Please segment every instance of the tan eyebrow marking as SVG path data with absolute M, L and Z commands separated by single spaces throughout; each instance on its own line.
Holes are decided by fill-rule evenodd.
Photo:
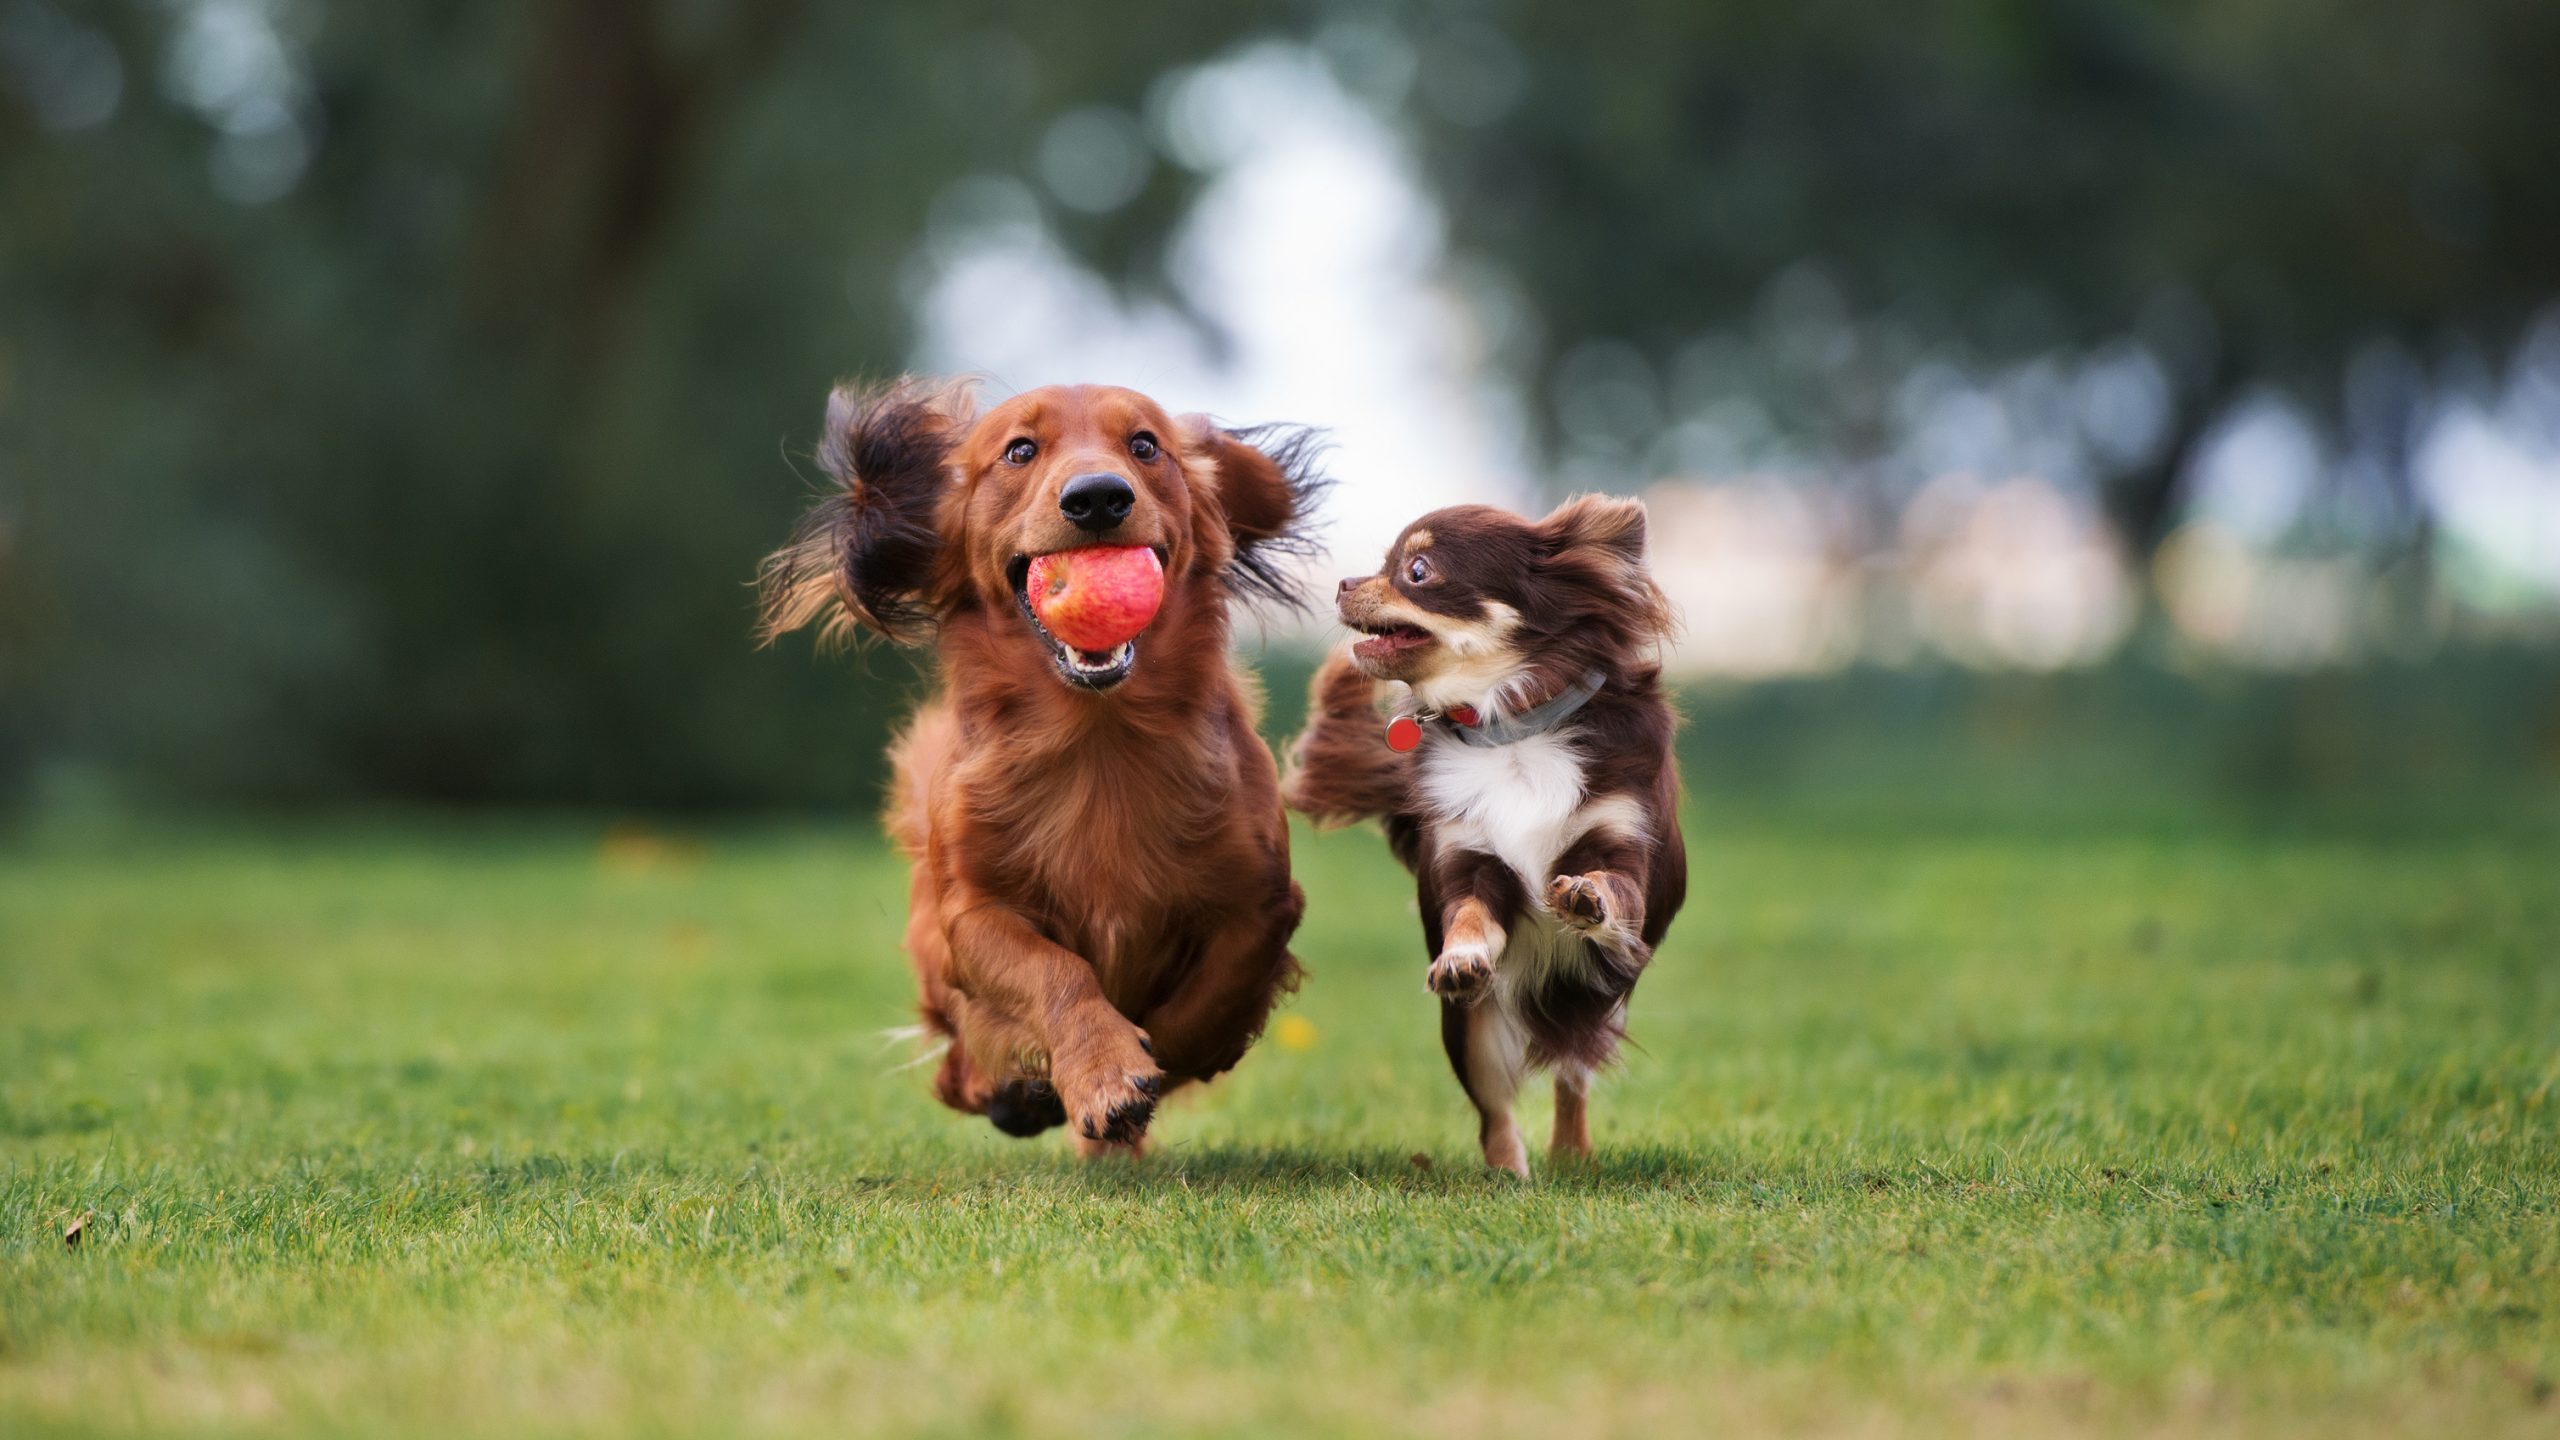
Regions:
M 1404 551 L 1409 556 L 1428 548 L 1433 544 L 1433 536 L 1428 529 L 1418 529 L 1411 532 L 1406 541 Z

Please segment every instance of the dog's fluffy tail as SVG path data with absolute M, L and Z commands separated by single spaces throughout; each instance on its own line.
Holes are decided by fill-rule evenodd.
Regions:
M 1291 747 L 1288 773 L 1282 788 L 1284 802 L 1321 826 L 1347 825 L 1366 819 L 1386 819 L 1407 810 L 1412 779 L 1412 754 L 1389 750 L 1384 739 L 1385 720 L 1376 707 L 1378 684 L 1353 666 L 1346 651 L 1337 651 L 1326 658 L 1311 681 L 1308 725 Z

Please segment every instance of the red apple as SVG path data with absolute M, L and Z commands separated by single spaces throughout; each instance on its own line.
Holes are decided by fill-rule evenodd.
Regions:
M 1067 645 L 1089 652 L 1109 652 L 1138 634 L 1151 622 L 1163 602 L 1164 584 L 1161 563 L 1151 546 L 1081 548 L 1040 556 L 1032 562 L 1025 586 L 1032 610 L 1049 633 Z

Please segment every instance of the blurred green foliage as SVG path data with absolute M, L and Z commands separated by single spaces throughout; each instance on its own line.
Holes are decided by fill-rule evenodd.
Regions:
M 1492 261 L 1531 302 L 1511 360 L 1551 402 L 1536 415 L 1553 432 L 1574 385 L 1559 366 L 1585 341 L 1624 342 L 1665 372 L 1702 336 L 1750 346 L 1696 377 L 1691 403 L 1739 394 L 1771 409 L 1780 431 L 1843 464 L 1873 461 L 1890 422 L 1896 383 L 1923 360 L 2012 364 L 2069 348 L 2138 342 L 2166 369 L 2176 403 L 2167 439 L 2102 476 L 2113 515 L 2136 542 L 2156 542 L 2173 516 L 2176 481 L 2207 426 L 2252 386 L 2283 386 L 2375 457 L 2402 530 L 2424 523 L 2408 483 L 2426 359 L 2492 365 L 2560 288 L 2560 190 L 2549 184 L 2560 10 L 2536 0 L 2407 5 L 2286 0 L 1970 0 L 1882 7 L 1828 1 L 1781 6 L 1642 0 L 1417 7 L 1419 130 L 1459 245 Z M 1616 417 L 1634 454 L 1676 415 Z M 1792 269 L 1811 284 L 1771 286 Z
M 234 206 L 207 187 L 213 127 L 154 87 L 185 8 L 137 1 L 84 9 L 123 55 L 126 96 L 110 124 L 50 135 L 34 111 L 0 104 L 0 713 L 0 774 L 108 772 L 178 796 L 284 801 L 363 794 L 441 801 L 622 802 L 674 806 L 846 796 L 871 773 L 908 666 L 891 656 L 854 669 L 752 650 L 748 581 L 800 508 L 819 404 L 838 375 L 894 373 L 910 338 L 897 278 L 949 180 L 1020 169 L 1046 121 L 1072 103 L 1136 104 L 1158 69 L 1215 53 L 1251 31 L 1255 7 L 1140 4 L 1117 12 L 1145 52 L 1063 10 L 1031 8 L 555 3 L 307 7 L 307 101 L 322 137 L 307 176 L 271 204 Z M 1134 269 L 1183 204 L 1183 172 L 1161 165 L 1132 206 L 1067 230 L 1090 255 Z
M 749 577 L 799 507 L 819 398 L 834 377 L 895 371 L 910 348 L 909 288 L 954 179 L 1025 173 L 1052 120 L 1079 105 L 1142 111 L 1157 79 L 1267 33 L 1310 40 L 1360 92 L 1409 125 L 1462 255 L 1498 263 L 1536 313 L 1501 360 L 1540 385 L 1579 340 L 1613 336 L 1655 355 L 1746 318 L 1774 270 L 1818 261 L 1858 311 L 1888 306 L 1912 335 L 2005 355 L 2137 330 L 2165 284 L 2209 318 L 2183 394 L 2334 370 L 2363 336 L 2501 335 L 2560 287 L 2560 194 L 2543 181 L 2556 12 L 2521 0 L 2433 7 L 1977 3 L 1896 9 L 1675 4 L 1119 5 L 1107 25 L 1059 6 L 821 7 L 793 1 L 271 6 L 295 45 L 289 101 L 311 164 L 280 197 L 234 204 L 215 182 L 245 120 L 182 83 L 182 35 L 209 7 L 154 0 L 0 2 L 0 380 L 0 801 L 89 785 L 172 799 L 287 804 L 365 797 L 672 807 L 843 803 L 863 795 L 916 672 L 896 653 L 833 666 L 749 646 Z M 1199 176 L 1155 162 L 1132 202 L 1098 215 L 1051 205 L 1049 229 L 1107 277 L 1150 290 Z M 110 119 L 76 125 L 69 82 L 74 31 L 121 57 Z M 1875 390 L 1824 371 L 1800 391 L 1850 451 Z M 2136 534 L 2154 529 L 2182 441 L 2120 487 Z M 1791 689 L 1750 704 L 1817 704 Z

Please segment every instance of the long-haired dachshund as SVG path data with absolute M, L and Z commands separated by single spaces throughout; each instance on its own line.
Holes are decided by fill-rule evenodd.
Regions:
M 1230 602 L 1250 597 L 1295 603 L 1279 560 L 1304 548 L 1301 529 L 1319 488 L 1311 432 L 1287 426 L 1232 431 L 1121 388 L 1078 386 L 1030 390 L 979 414 L 968 386 L 908 382 L 834 392 L 818 457 L 834 485 L 762 572 L 765 639 L 817 622 L 832 636 L 875 633 L 937 651 L 940 687 L 895 742 L 887 824 L 913 867 L 907 942 L 927 1028 L 949 1041 L 933 1086 L 941 1101 L 1021 1137 L 1067 1123 L 1083 1153 L 1135 1152 L 1166 1089 L 1235 1066 L 1300 971 L 1287 945 L 1302 915 L 1273 758 L 1256 731 L 1259 695 L 1228 660 Z M 1094 546 L 1153 548 L 1164 575 L 1161 609 L 1136 639 L 1097 653 L 1063 643 L 1036 617 L 1025 583 L 1040 557 Z
M 1513 1100 L 1528 1069 L 1547 1064 L 1556 1070 L 1555 1152 L 1588 1153 L 1587 1094 L 1590 1075 L 1616 1055 L 1632 990 L 1686 894 L 1672 710 L 1660 687 L 1658 651 L 1672 624 L 1670 608 L 1644 566 L 1645 514 L 1637 502 L 1593 496 L 1571 501 L 1535 523 L 1482 505 L 1436 510 L 1406 527 L 1377 574 L 1341 582 L 1339 615 L 1361 638 L 1322 666 L 1314 682 L 1310 726 L 1297 742 L 1287 802 L 1323 823 L 1381 818 L 1394 851 L 1416 877 L 1430 965 L 1426 984 L 1441 1000 L 1443 1045 L 1478 1117 L 1486 1163 L 1526 1175 L 1526 1148 L 1512 1118 Z

